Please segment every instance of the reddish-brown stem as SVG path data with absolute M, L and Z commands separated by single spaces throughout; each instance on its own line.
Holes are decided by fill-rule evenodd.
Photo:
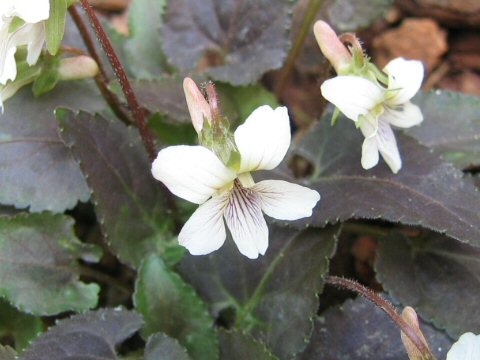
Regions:
M 396 311 L 393 305 L 391 304 L 376 293 L 353 280 L 335 276 L 326 276 L 325 281 L 327 284 L 350 290 L 359 294 L 372 302 L 380 308 L 399 326 L 401 330 L 414 344 L 417 348 L 425 357 L 425 359 L 435 359 L 435 358 L 428 348 L 423 342 L 421 338 L 417 335 L 415 331 Z
M 99 68 L 99 72 L 95 79 L 96 84 L 108 104 L 117 117 L 123 122 L 128 125 L 132 124 L 132 121 L 128 114 L 125 110 L 124 107 L 116 95 L 109 90 L 108 86 L 109 80 L 100 57 L 98 53 L 93 40 L 83 20 L 75 6 L 69 6 L 69 12 L 78 29 L 90 56 L 95 60 Z
M 139 130 L 143 142 L 148 154 L 150 161 L 155 160 L 156 154 L 153 138 L 148 128 L 145 120 L 144 113 L 140 107 L 124 70 L 110 42 L 93 10 L 86 0 L 81 0 L 82 6 L 85 10 L 96 34 L 102 46 L 119 81 L 135 121 L 134 122 Z M 128 124 L 132 123 L 129 116 L 122 110 L 122 106 L 116 95 L 111 92 L 108 88 L 108 77 L 102 65 L 101 59 L 96 49 L 95 44 L 83 20 L 74 5 L 68 8 L 71 15 L 78 29 L 92 58 L 98 63 L 100 71 L 96 81 L 97 85 L 105 98 L 117 116 L 124 122 Z M 161 189 L 165 194 L 168 206 L 173 212 L 176 230 L 179 231 L 181 226 L 175 201 L 171 194 L 165 186 L 161 183 Z
M 219 116 L 220 114 L 218 96 L 215 87 L 213 83 L 210 82 L 205 85 L 205 90 L 212 115 L 212 119 L 216 120 Z
M 347 46 L 347 48 L 351 47 L 363 52 L 363 49 L 361 44 L 359 40 L 354 33 L 344 33 L 340 35 L 339 34 L 339 38 L 342 43 Z
M 131 111 L 133 118 L 138 129 L 150 160 L 153 161 L 156 156 L 156 152 L 153 137 L 147 125 L 144 113 L 137 100 L 132 87 L 129 81 L 125 71 L 109 39 L 90 4 L 89 4 L 87 0 L 80 0 L 81 4 L 85 11 L 101 45 L 111 65 L 114 72 L 118 79 Z

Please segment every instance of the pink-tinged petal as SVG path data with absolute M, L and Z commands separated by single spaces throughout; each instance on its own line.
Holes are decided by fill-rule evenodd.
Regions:
M 226 238 L 226 232 L 224 224 L 223 216 L 226 205 L 228 201 L 228 192 L 221 195 L 213 197 L 199 207 L 185 224 L 179 234 L 178 238 L 179 244 L 185 247 L 193 255 L 203 255 L 208 254 L 220 248 L 223 244 Z
M 288 112 L 286 107 L 279 107 L 274 110 L 269 105 L 264 105 L 254 110 L 244 123 L 237 128 L 234 135 L 236 144 L 241 156 L 241 162 L 239 172 L 247 172 L 257 170 L 270 170 L 276 167 L 283 159 L 289 147 L 291 139 L 290 126 Z
M 338 76 L 324 82 L 321 86 L 321 90 L 323 97 L 336 106 L 345 116 L 354 121 L 357 121 L 360 115 L 367 115 L 374 107 L 383 102 L 383 90 L 375 83 L 364 78 L 355 76 Z
M 172 146 L 161 150 L 152 165 L 152 174 L 158 180 L 163 182 L 172 193 L 184 199 L 197 204 L 202 204 L 212 195 L 229 184 L 236 178 L 236 174 L 224 165 L 213 152 L 202 146 L 182 146 Z
M 300 185 L 280 180 L 265 180 L 254 185 L 250 189 L 257 192 L 260 198 L 262 210 L 269 216 L 281 220 L 295 220 L 306 217 L 310 217 L 315 206 L 320 199 L 320 194 L 316 191 Z
M 462 335 L 457 342 L 453 344 L 453 345 L 447 354 L 446 360 L 476 360 L 480 359 L 480 335 L 476 335 L 470 332 L 469 332 Z
M 394 133 L 390 126 L 387 122 L 383 121 L 379 121 L 378 131 L 377 132 L 376 137 L 378 149 L 383 158 L 390 168 L 393 173 L 397 173 L 400 169 L 402 165 L 401 157 L 400 156 Z
M 247 257 L 251 259 L 256 259 L 260 253 L 263 256 L 268 246 L 268 228 L 261 210 L 261 200 L 256 192 L 243 187 L 237 180 L 231 191 L 229 201 L 225 210 L 225 220 L 235 242 L 240 252 Z
M 50 0 L 15 0 L 13 6 L 14 8 L 11 16 L 18 16 L 23 20 L 28 23 L 35 23 L 49 18 L 50 6 Z
M 203 127 L 203 123 L 205 119 L 209 122 L 213 121 L 210 107 L 206 100 L 204 96 L 199 89 L 194 81 L 190 78 L 186 77 L 183 82 L 183 87 L 187 104 L 193 125 L 197 133 L 200 133 Z
M 337 73 L 350 66 L 352 56 L 345 46 L 340 40 L 332 28 L 325 22 L 320 20 L 315 23 L 313 28 L 315 37 L 323 54 L 329 61 L 335 69 Z
M 388 89 L 392 92 L 391 96 L 387 95 L 388 101 L 389 104 L 394 105 L 402 104 L 410 100 L 419 90 L 423 80 L 424 74 L 424 70 L 422 62 L 415 60 L 406 60 L 402 58 L 396 58 L 388 63 L 383 70 L 389 75 L 389 80 Z
M 419 107 L 415 105 L 408 101 L 401 105 L 396 106 L 392 108 L 388 107 L 385 108 L 385 112 L 381 116 L 383 120 L 397 127 L 404 128 L 409 128 L 416 125 L 420 124 L 423 120 L 423 115 Z
M 372 137 L 366 137 L 362 145 L 362 151 L 361 164 L 363 168 L 367 170 L 372 168 L 378 164 L 379 158 L 379 153 L 376 139 L 373 135 Z

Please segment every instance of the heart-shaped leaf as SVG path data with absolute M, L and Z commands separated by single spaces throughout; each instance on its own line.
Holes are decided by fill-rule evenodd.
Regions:
M 373 219 L 379 218 L 390 221 L 413 225 L 418 225 L 444 233 L 461 241 L 480 246 L 480 195 L 469 178 L 464 178 L 462 173 L 450 164 L 441 160 L 414 139 L 400 133 L 396 134 L 404 165 L 398 174 L 393 174 L 383 161 L 372 170 L 363 170 L 360 164 L 361 149 L 363 136 L 350 121 L 342 117 L 333 128 L 325 117 L 308 132 L 293 152 L 304 157 L 314 165 L 313 175 L 306 183 L 321 194 L 322 198 L 310 221 L 318 226 L 354 218 Z
M 160 189 L 160 184 L 154 180 L 151 174 L 149 162 L 136 129 L 127 127 L 118 121 L 111 121 L 99 116 L 95 116 L 82 112 L 77 114 L 67 110 L 58 110 L 57 114 L 60 124 L 62 138 L 78 161 L 91 189 L 96 212 L 108 243 L 121 260 L 130 265 L 137 266 L 146 254 L 157 253 L 164 253 L 172 236 L 170 230 L 172 223 L 172 216 L 167 217 L 165 210 L 165 198 Z
M 97 305 L 99 286 L 95 284 L 86 284 L 79 281 L 79 277 L 75 267 L 77 258 L 90 262 L 95 262 L 99 260 L 101 253 L 99 249 L 93 246 L 82 243 L 76 238 L 73 229 L 73 220 L 63 215 L 52 215 L 48 213 L 40 214 L 22 214 L 11 217 L 0 217 L 0 277 L 2 281 L 0 285 L 0 294 L 22 311 L 29 313 L 41 315 L 51 315 L 71 310 L 84 311 Z
M 164 42 L 164 51 L 171 63 L 183 70 L 191 69 L 198 65 L 200 58 L 205 57 L 208 66 L 212 65 L 208 70 L 208 74 L 215 80 L 228 82 L 234 85 L 244 85 L 255 82 L 267 71 L 281 67 L 290 45 L 288 30 L 291 23 L 291 13 L 294 2 L 289 0 L 206 0 L 201 2 L 194 0 L 178 0 L 168 2 L 162 31 Z
M 209 314 L 206 306 L 191 287 L 182 280 L 179 275 L 167 268 L 162 260 L 157 256 L 152 255 L 145 259 L 139 269 L 139 275 L 135 286 L 134 301 L 136 309 L 143 315 L 146 323 L 142 331 L 143 336 L 146 337 L 157 332 L 161 332 L 178 339 L 181 344 L 187 348 L 192 358 L 197 359 L 213 360 L 219 357 L 217 340 L 213 327 L 213 321 Z
M 337 228 L 299 230 L 272 225 L 269 228 L 270 245 L 265 256 L 255 260 L 249 260 L 239 253 L 231 238 L 227 238 L 226 242 L 222 248 L 212 255 L 201 257 L 186 256 L 181 263 L 181 272 L 210 304 L 212 311 L 218 315 L 232 309 L 235 313 L 234 324 L 240 330 L 247 331 L 257 339 L 262 340 L 274 354 L 281 358 L 289 358 L 303 350 L 312 330 L 312 319 L 315 315 L 318 307 L 317 293 L 323 288 L 323 275 L 327 272 L 329 260 L 335 249 Z
M 5 103 L 5 114 L 0 115 L 0 168 L 0 203 L 21 208 L 30 207 L 30 211 L 35 212 L 46 210 L 54 212 L 62 212 L 75 206 L 78 201 L 87 201 L 90 195 L 88 188 L 77 164 L 58 136 L 57 129 L 58 125 L 53 112 L 57 106 L 63 106 L 75 109 L 83 108 L 93 111 L 101 111 L 105 106 L 96 89 L 91 82 L 77 82 L 66 84 L 59 84 L 55 90 L 39 98 L 34 98 L 29 89 L 23 89 Z
M 297 360 L 325 359 L 348 360 L 395 360 L 408 358 L 406 351 L 401 341 L 399 328 L 393 322 L 380 308 L 363 298 L 360 297 L 354 300 L 347 300 L 342 306 L 330 308 L 315 321 L 315 328 L 308 346 L 304 353 Z M 421 321 L 420 328 L 424 334 L 431 350 L 438 359 L 445 359 L 446 353 L 451 347 L 452 342 L 446 334 Z
M 120 308 L 113 309 L 103 309 L 72 317 L 58 322 L 45 333 L 35 340 L 19 360 L 54 360 L 75 359 L 89 359 L 118 360 L 115 348 L 139 329 L 142 324 L 142 319 L 137 313 Z
M 381 239 L 376 262 L 377 277 L 387 291 L 404 305 L 412 306 L 424 317 L 430 320 L 440 328 L 445 328 L 450 335 L 455 338 L 468 331 L 480 334 L 480 314 L 479 310 L 480 286 L 480 249 L 469 246 L 435 233 L 430 233 L 419 239 L 408 238 L 404 235 L 396 233 Z

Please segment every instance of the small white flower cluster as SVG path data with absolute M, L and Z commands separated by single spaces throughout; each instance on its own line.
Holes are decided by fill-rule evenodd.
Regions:
M 315 34 L 322 50 L 339 72 L 338 76 L 323 83 L 321 87 L 322 95 L 333 104 L 348 118 L 354 121 L 360 129 L 365 138 L 362 148 L 362 155 L 361 164 L 364 169 L 369 169 L 377 165 L 380 153 L 394 174 L 400 170 L 402 163 L 395 137 L 390 125 L 402 128 L 408 128 L 419 124 L 424 120 L 420 109 L 409 101 L 419 91 L 424 75 L 423 65 L 420 61 L 398 58 L 389 62 L 383 70 L 386 75 L 387 83 L 383 84 L 368 70 L 368 66 L 372 66 L 365 57 L 360 65 L 361 69 L 355 69 L 355 59 L 350 59 L 344 54 L 338 57 L 338 52 L 329 51 L 330 48 L 345 48 L 327 24 L 319 21 L 315 26 Z M 361 49 L 356 50 L 361 53 Z
M 50 5 L 49 0 L 0 0 L 0 109 L 3 101 L 18 90 L 18 86 L 7 84 L 8 81 L 14 81 L 17 76 L 17 67 L 15 55 L 19 46 L 27 46 L 27 54 L 26 61 L 31 66 L 37 62 L 46 39 L 45 26 L 45 20 L 49 19 Z

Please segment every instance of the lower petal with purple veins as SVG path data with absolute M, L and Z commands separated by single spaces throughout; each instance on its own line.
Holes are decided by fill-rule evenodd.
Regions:
M 233 239 L 241 253 L 249 258 L 253 259 L 257 258 L 259 254 L 264 255 L 268 245 L 268 228 L 261 209 L 261 201 L 259 195 L 251 189 L 244 188 L 238 180 L 236 180 L 230 194 L 229 200 L 225 210 L 225 220 L 230 231 Z

